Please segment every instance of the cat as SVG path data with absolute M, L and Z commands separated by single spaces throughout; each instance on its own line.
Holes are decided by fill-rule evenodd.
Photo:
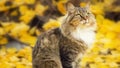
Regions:
M 94 16 L 89 9 L 89 7 L 88 6 L 84 7 L 76 7 L 72 4 L 71 3 L 67 3 L 66 7 L 67 9 L 67 15 L 66 13 L 65 18 L 62 23 L 60 27 L 59 28 L 55 28 L 48 31 L 44 33 L 39 36 L 35 46 L 33 49 L 32 58 L 33 68 L 80 68 L 80 62 L 82 57 L 86 51 L 87 49 L 91 47 L 94 41 L 95 37 L 95 33 L 97 25 L 96 26 L 96 21 Z

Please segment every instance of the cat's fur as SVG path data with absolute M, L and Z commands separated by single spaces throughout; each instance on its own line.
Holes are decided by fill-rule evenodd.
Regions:
M 75 7 L 70 3 L 68 3 L 67 8 L 68 14 L 67 12 L 66 17 L 62 24 L 60 28 L 56 28 L 48 31 L 42 34 L 38 38 L 37 42 L 34 48 L 33 49 L 32 60 L 33 58 L 33 68 L 80 68 L 80 64 L 79 63 L 83 55 L 88 47 L 93 43 L 95 35 L 96 26 L 96 22 L 93 14 L 89 11 L 87 7 L 82 8 L 80 7 Z

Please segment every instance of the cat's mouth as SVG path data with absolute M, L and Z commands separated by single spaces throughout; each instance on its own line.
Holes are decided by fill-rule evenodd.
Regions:
M 83 20 L 79 23 L 83 24 L 87 24 L 88 23 L 88 19 L 84 20 Z

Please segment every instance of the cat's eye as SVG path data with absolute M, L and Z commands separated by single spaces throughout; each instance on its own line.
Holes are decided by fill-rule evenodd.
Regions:
M 89 12 L 87 12 L 87 14 L 92 14 Z
M 80 17 L 81 18 L 80 14 L 76 14 L 78 15 L 75 15 L 75 17 Z

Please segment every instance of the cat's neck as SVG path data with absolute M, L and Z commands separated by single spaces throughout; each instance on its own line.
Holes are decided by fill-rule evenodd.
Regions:
M 86 47 L 91 47 L 95 39 L 95 28 L 91 27 L 83 29 L 79 28 L 76 28 L 76 30 L 71 30 L 68 28 L 61 28 L 61 31 L 63 35 L 73 41 L 80 41 L 86 44 L 88 46 Z
M 95 39 L 95 30 L 90 29 L 93 27 L 90 28 L 86 28 L 84 29 L 78 28 L 70 34 L 75 38 L 75 39 L 84 41 L 87 45 L 89 47 L 91 47 Z

